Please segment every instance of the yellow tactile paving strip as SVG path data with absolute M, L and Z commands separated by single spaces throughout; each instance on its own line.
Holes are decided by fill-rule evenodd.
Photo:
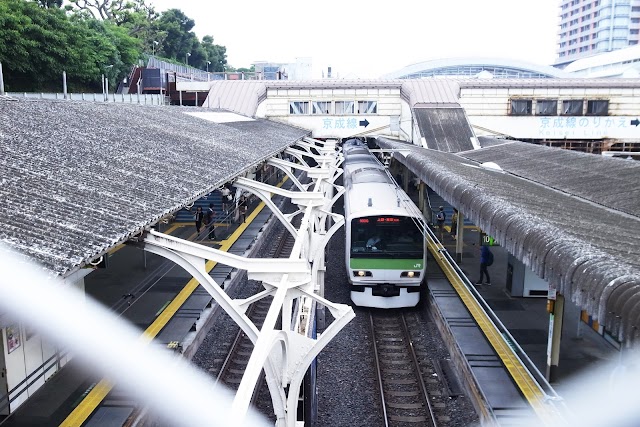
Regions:
M 60 425 L 60 427 L 80 427 L 98 407 L 114 386 L 104 379 L 96 385 Z M 195 290 L 199 284 L 193 277 L 180 292 L 144 332 L 141 338 L 150 341 L 158 335 L 188 298 Z M 239 225 L 237 229 L 226 239 L 221 241 L 220 251 L 228 251 L 241 235 L 247 227 L 257 216 L 266 205 L 262 201 L 247 217 L 245 222 Z M 206 264 L 206 271 L 209 272 L 216 266 L 217 262 L 209 260 Z M 164 233 L 169 234 L 182 225 L 174 225 Z M 277 186 L 280 186 L 287 180 L 285 179 Z M 113 252 L 121 248 L 117 247 Z
M 499 330 L 494 327 L 493 323 L 477 302 L 470 291 L 440 251 L 445 248 L 428 238 L 429 250 L 438 263 L 463 302 L 504 364 L 514 381 L 538 416 L 545 425 L 550 425 L 558 416 L 557 412 L 553 406 L 545 403 L 545 396 L 515 353 L 503 338 Z

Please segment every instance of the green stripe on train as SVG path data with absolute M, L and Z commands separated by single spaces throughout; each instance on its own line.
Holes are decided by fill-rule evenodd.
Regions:
M 386 259 L 364 258 L 350 258 L 350 268 L 358 270 L 363 269 L 379 269 L 402 270 L 417 270 L 423 268 L 423 259 Z

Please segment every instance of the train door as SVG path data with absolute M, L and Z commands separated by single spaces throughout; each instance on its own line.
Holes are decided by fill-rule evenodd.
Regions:
M 2 421 L 3 417 L 9 415 L 8 391 L 7 374 L 5 355 L 5 345 L 3 337 L 5 337 L 0 328 L 0 421 Z

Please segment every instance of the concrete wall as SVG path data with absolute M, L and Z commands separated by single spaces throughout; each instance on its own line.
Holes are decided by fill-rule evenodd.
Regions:
M 49 342 L 34 330 L 16 321 L 0 330 L 0 350 L 2 354 L 0 358 L 0 372 L 6 372 L 5 381 L 0 380 L 0 397 L 8 391 L 10 403 L 9 412 L 13 412 L 30 397 L 53 375 L 70 360 L 70 355 L 60 356 L 55 345 Z M 84 277 L 92 270 L 86 269 L 80 271 L 65 279 L 66 284 L 75 288 L 84 295 Z M 0 410 L 0 414 L 7 414 L 7 411 Z M 0 406 L 3 406 L 3 399 L 0 398 Z M 6 391 L 4 388 L 6 380 Z
M 398 130 L 390 131 L 391 124 L 400 121 L 404 131 L 410 133 L 410 115 L 406 116 L 407 112 L 402 106 L 399 89 L 379 88 L 367 88 L 357 89 L 353 88 L 313 89 L 293 89 L 281 88 L 267 90 L 267 99 L 258 107 L 257 116 L 312 130 L 314 138 L 342 138 L 357 135 L 382 134 L 398 138 L 402 132 Z M 329 114 L 311 114 L 311 105 L 312 101 L 328 101 L 333 103 L 337 101 L 375 101 L 377 105 L 377 112 L 373 114 L 335 114 L 335 104 L 333 104 Z M 310 105 L 310 114 L 289 114 L 289 103 L 295 101 L 308 101 Z

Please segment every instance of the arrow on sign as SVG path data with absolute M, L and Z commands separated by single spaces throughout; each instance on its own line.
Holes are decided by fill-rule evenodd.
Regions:
M 369 124 L 368 120 L 366 119 L 359 122 L 360 127 L 361 126 L 364 126 L 366 128 Z M 632 123 L 633 125 L 633 122 Z
M 636 119 L 630 121 L 631 125 L 636 126 L 636 127 L 640 124 L 640 120 Z

